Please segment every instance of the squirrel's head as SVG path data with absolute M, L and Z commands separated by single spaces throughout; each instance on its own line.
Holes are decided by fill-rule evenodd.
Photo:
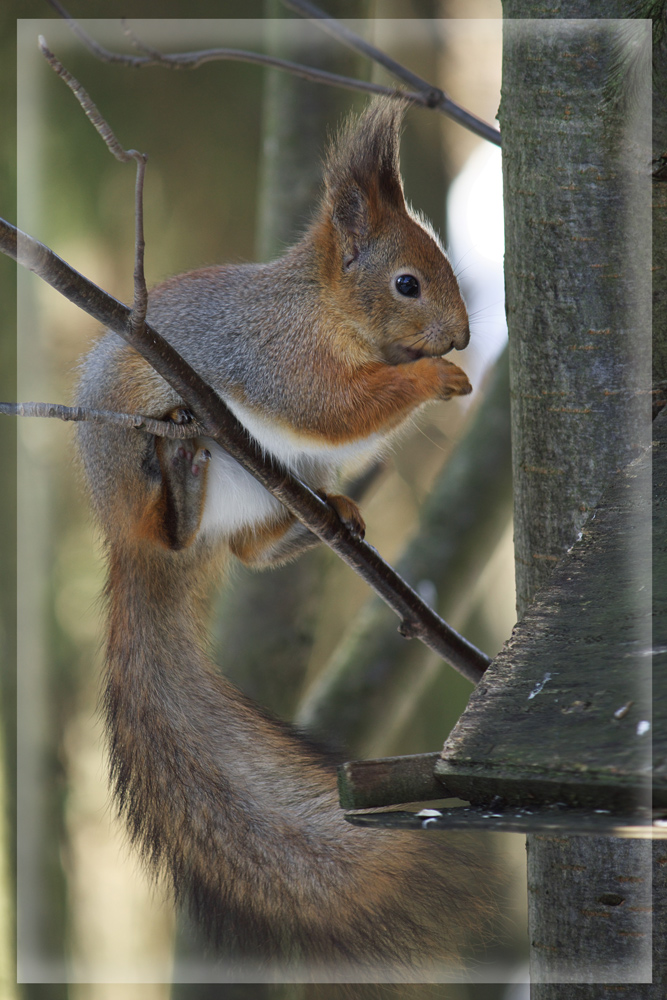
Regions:
M 463 349 L 469 341 L 468 317 L 454 273 L 434 233 L 405 203 L 399 167 L 399 144 L 403 107 L 391 99 L 375 99 L 361 116 L 350 120 L 332 145 L 326 165 L 325 189 L 318 229 L 326 244 L 319 256 L 329 289 L 334 288 L 337 307 L 352 321 L 373 352 L 391 364 L 408 362 L 424 356 L 440 356 L 454 348 Z

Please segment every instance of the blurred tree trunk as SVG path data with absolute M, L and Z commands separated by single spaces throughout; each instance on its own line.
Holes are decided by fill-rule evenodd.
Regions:
M 447 462 L 420 513 L 418 530 L 396 565 L 397 571 L 412 587 L 432 590 L 428 598 L 446 620 L 451 621 L 463 594 L 469 593 L 510 521 L 512 497 L 509 416 L 508 360 L 506 351 L 499 360 L 483 399 L 467 430 Z M 430 747 L 437 746 L 460 716 L 472 686 L 419 643 L 405 641 L 398 632 L 396 616 L 375 596 L 363 606 L 351 631 L 346 635 L 325 669 L 307 693 L 298 712 L 298 724 L 316 732 L 335 732 L 353 756 L 375 756 L 394 752 L 383 742 L 406 711 L 413 711 L 426 690 L 432 700 L 434 677 L 443 674 L 447 700 L 436 698 L 437 730 Z M 423 711 L 417 713 L 423 724 Z
M 254 699 L 286 719 L 292 719 L 302 691 L 312 648 L 314 631 L 325 597 L 324 585 L 333 561 L 330 553 L 320 548 L 301 557 L 297 562 L 268 573 L 257 574 L 239 567 L 235 575 L 235 586 L 223 592 L 218 629 L 220 661 L 231 680 Z M 259 260 L 275 256 L 300 235 L 320 191 L 322 154 L 328 142 L 327 129 L 352 107 L 361 108 L 367 101 L 367 96 L 309 84 L 283 73 L 268 72 L 264 108 L 264 156 L 260 178 L 260 209 L 256 244 Z M 268 29 L 272 52 L 305 63 L 314 60 L 324 68 L 347 75 L 368 79 L 373 64 L 322 34 L 315 26 L 289 18 L 279 0 L 267 2 Z M 440 129 L 430 113 L 411 115 L 406 129 L 411 135 L 403 144 L 402 167 L 408 193 L 413 186 L 423 195 L 418 206 L 443 231 L 446 181 Z M 421 23 L 423 36 L 414 38 L 420 57 L 419 72 L 436 79 L 440 43 L 426 21 Z M 341 0 L 337 8 L 326 8 L 333 16 L 362 18 L 372 15 L 372 4 Z M 346 744 L 347 729 L 338 726 L 335 712 L 329 712 L 326 726 L 318 730 L 325 738 Z M 418 12 L 423 18 L 436 16 L 435 2 L 426 0 Z M 377 44 L 383 45 L 382 21 L 374 23 Z M 247 628 L 248 614 L 264 624 L 261 629 Z M 415 56 L 407 50 L 406 62 Z
M 424 750 L 439 746 L 465 706 L 471 686 L 420 643 L 407 642 L 398 634 L 396 616 L 377 598 L 369 598 L 344 633 L 325 666 L 305 691 L 296 715 L 299 725 L 318 734 L 333 734 L 349 756 L 373 756 L 416 751 L 414 743 L 421 743 Z M 424 595 L 450 623 L 483 649 L 486 635 L 462 617 L 462 595 L 468 595 L 511 517 L 508 380 L 505 362 L 501 362 L 478 412 L 471 417 L 471 427 L 447 461 L 420 512 L 419 522 L 396 567 L 412 587 L 424 586 Z M 409 199 L 412 184 L 422 197 L 418 206 L 444 235 L 446 195 L 454 166 L 461 168 L 461 145 L 467 155 L 481 140 L 464 134 L 461 127 L 440 116 L 414 109 L 408 116 L 400 160 Z M 405 46 L 391 54 L 430 80 L 440 83 L 449 52 L 446 29 L 434 28 L 433 17 L 457 15 L 450 4 L 423 0 L 412 4 L 412 15 L 423 19 L 406 33 Z M 405 6 L 393 0 L 381 0 L 377 13 L 386 18 L 406 16 Z M 388 47 L 381 20 L 375 24 L 375 45 Z M 481 46 L 469 54 L 474 64 L 485 51 Z M 400 444 L 401 455 L 410 451 L 411 437 Z M 450 80 L 461 70 L 454 58 Z M 419 63 L 415 64 L 413 46 L 418 46 Z
M 520 616 L 564 552 L 573 544 L 588 513 L 612 475 L 649 443 L 650 326 L 650 199 L 648 171 L 650 123 L 648 78 L 640 72 L 650 37 L 643 24 L 627 22 L 621 31 L 614 22 L 522 24 L 520 18 L 545 18 L 543 5 L 522 0 L 505 0 L 504 72 L 501 120 L 506 198 L 506 279 L 508 319 L 510 331 L 517 593 Z M 600 919 L 598 935 L 582 950 L 582 907 L 594 910 L 599 893 L 626 876 L 650 885 L 651 844 L 647 841 L 620 841 L 613 838 L 528 837 L 532 998 L 536 1000 L 593 999 L 608 996 L 605 978 L 623 974 L 616 963 L 618 945 L 608 923 Z M 574 0 L 551 5 L 549 19 L 622 17 L 628 5 L 607 0 Z M 582 896 L 565 907 L 562 895 L 574 858 L 582 872 Z M 615 986 L 613 996 L 663 996 L 662 986 Z M 639 966 L 651 927 L 647 916 L 644 938 L 636 940 Z M 645 968 L 638 981 L 650 982 L 650 968 Z
M 277 70 L 268 70 L 265 79 L 263 122 L 264 147 L 260 181 L 258 226 L 256 236 L 257 257 L 261 260 L 269 259 L 279 254 L 300 236 L 318 199 L 322 174 L 322 153 L 326 147 L 332 122 L 339 121 L 352 107 L 361 108 L 366 102 L 366 97 L 353 91 L 311 83 Z M 265 0 L 267 50 L 274 55 L 346 76 L 369 79 L 371 65 L 369 61 L 321 31 L 316 24 L 290 13 L 279 0 Z M 373 0 L 331 0 L 326 12 L 339 19 L 368 19 L 373 15 Z
M 15 875 L 16 837 L 16 544 L 16 426 L 14 421 L 4 421 L 0 427 L 0 464 L 4 472 L 0 489 L 0 523 L 5 527 L 0 533 L 0 996 L 14 997 L 16 936 L 15 917 L 16 880 Z M 14 109 L 16 104 L 16 60 L 13 31 L 0 31 L 0 78 L 5 99 L 0 106 L 0 130 L 7 139 L 0 148 L 0 176 L 3 180 L 1 194 L 7 212 L 12 215 L 15 211 L 16 170 Z M 0 328 L 6 332 L 0 339 L 0 396 L 3 400 L 16 399 L 16 305 L 15 301 L 16 267 L 3 255 L 0 264 Z
M 239 566 L 235 570 L 233 587 L 226 588 L 222 598 L 217 632 L 220 649 L 219 659 L 228 677 L 252 698 L 286 720 L 292 718 L 309 660 L 329 554 L 320 548 L 303 555 L 299 560 L 270 572 L 254 573 Z M 256 235 L 257 259 L 264 260 L 277 256 L 300 236 L 308 221 L 320 191 L 323 153 L 332 123 L 339 121 L 353 106 L 362 107 L 366 98 L 353 92 L 307 82 L 284 72 L 267 71 L 264 93 L 263 126 L 263 156 L 260 178 L 258 225 Z M 369 78 L 370 62 L 336 42 L 308 21 L 290 15 L 278 0 L 266 0 L 267 48 L 272 54 L 348 76 Z M 371 0 L 340 0 L 326 9 L 338 18 L 367 18 L 371 12 Z M 249 625 L 260 621 L 260 628 Z
M 256 701 L 286 719 L 291 719 L 308 665 L 328 555 L 321 548 L 305 554 L 299 560 L 270 572 L 257 573 L 235 566 L 233 584 L 224 591 L 216 630 L 220 653 L 218 658 L 227 676 Z M 317 201 L 321 180 L 322 153 L 327 143 L 327 129 L 354 106 L 364 104 L 364 98 L 351 92 L 307 82 L 283 72 L 267 70 L 265 79 L 263 121 L 263 157 L 260 175 L 258 226 L 256 235 L 257 259 L 264 260 L 277 256 L 300 236 Z M 370 63 L 334 41 L 310 23 L 287 12 L 277 0 L 266 0 L 267 51 L 275 55 L 348 76 L 368 77 Z M 232 1000 L 243 995 L 244 988 L 221 983 L 199 984 L 175 983 L 172 989 L 173 1000 Z M 182 915 L 176 948 L 176 976 L 179 959 L 209 963 L 215 961 L 187 917 Z M 327 6 L 327 12 L 339 18 L 366 18 L 371 14 L 371 0 L 337 0 Z M 298 1000 L 303 994 L 303 986 L 251 986 L 251 996 Z
M 24 981 L 20 988 L 22 997 L 60 1000 L 68 995 L 67 983 L 62 982 L 67 946 L 67 886 L 62 864 L 66 843 L 64 828 L 64 781 L 61 750 L 62 728 L 71 700 L 69 665 L 63 661 L 53 617 L 53 579 L 54 527 L 59 500 L 50 453 L 51 431 L 28 422 L 17 431 L 17 482 L 3 481 L 3 487 L 17 487 L 13 523 L 17 528 L 15 552 L 8 556 L 17 573 L 4 579 L 4 584 L 15 588 L 15 596 L 7 602 L 7 611 L 13 608 L 16 618 L 8 624 L 6 656 L 16 655 L 3 674 L 3 713 L 8 721 L 8 788 L 16 792 L 9 818 L 17 872 L 16 917 L 18 976 Z M 15 286 L 16 315 L 11 326 L 7 315 L 7 335 L 15 337 L 16 383 L 7 399 L 46 398 L 51 355 L 39 336 L 44 324 L 35 293 L 36 277 L 19 269 Z M 39 179 L 44 164 L 41 125 L 31 69 L 19 62 L 15 76 L 24 100 L 28 94 L 34 101 L 23 105 L 19 169 L 15 175 L 16 215 L 19 227 L 29 232 L 37 231 L 44 215 Z M 20 710 L 15 729 L 10 713 Z M 16 648 L 12 649 L 13 623 L 16 627 Z

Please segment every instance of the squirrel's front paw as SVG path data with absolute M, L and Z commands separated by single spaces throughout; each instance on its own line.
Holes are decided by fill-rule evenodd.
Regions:
M 448 399 L 454 396 L 462 396 L 471 393 L 472 387 L 465 372 L 455 364 L 443 358 L 432 359 L 437 363 L 440 383 L 438 395 L 441 399 Z
M 341 494 L 325 494 L 324 499 L 334 508 L 340 519 L 353 534 L 362 539 L 364 538 L 365 532 L 365 522 L 356 503 L 346 496 Z

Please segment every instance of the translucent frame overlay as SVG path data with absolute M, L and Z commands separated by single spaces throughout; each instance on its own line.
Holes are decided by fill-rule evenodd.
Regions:
M 52 421 L 23 421 L 19 425 L 18 586 L 18 977 L 20 982 L 126 983 L 197 982 L 259 982 L 263 974 L 252 967 L 225 966 L 199 954 L 174 956 L 172 906 L 159 887 L 144 893 L 145 875 L 124 841 L 106 798 L 103 756 L 90 749 L 102 739 L 93 709 L 64 750 L 64 773 L 78 763 L 84 773 L 77 793 L 54 764 L 50 750 L 59 721 L 53 714 L 50 622 L 59 614 L 79 625 L 91 659 L 90 674 L 100 669 L 95 649 L 103 631 L 94 606 L 94 588 L 86 590 L 78 606 L 76 593 L 64 608 L 64 567 L 54 566 L 54 540 L 59 528 L 52 509 L 55 492 L 81 490 L 70 457 L 71 429 Z M 80 47 L 63 22 L 46 19 L 18 21 L 18 227 L 48 244 L 74 266 L 103 285 L 114 278 L 113 268 L 97 248 L 105 239 L 93 220 L 87 240 L 72 235 L 62 248 L 52 236 L 66 212 L 50 182 L 53 156 L 58 154 L 59 142 L 48 112 L 47 91 L 64 85 L 45 67 L 35 42 L 40 33 L 96 99 L 95 73 L 110 74 L 91 59 L 80 70 Z M 63 402 L 63 374 L 53 371 L 61 359 L 51 341 L 50 317 L 58 318 L 67 306 L 32 275 L 19 269 L 18 398 Z M 260 49 L 268 22 L 224 20 L 137 21 L 137 33 L 157 49 L 182 51 L 217 46 Z M 501 22 L 386 21 L 377 24 L 377 42 L 391 46 L 392 36 L 416 44 L 433 32 L 484 31 L 498 46 Z M 512 982 L 519 975 L 513 965 L 477 962 L 463 972 L 442 969 L 442 981 Z M 79 824 L 68 832 L 86 855 L 74 852 L 60 856 L 50 813 L 54 781 L 62 784 L 67 822 Z M 627 120 L 628 151 L 637 148 L 650 125 L 650 75 Z M 53 916 L 45 911 L 56 898 L 66 925 L 66 957 L 52 947 L 45 929 Z M 113 49 L 120 34 L 117 21 L 81 21 L 93 37 Z M 638 205 L 650 198 L 650 176 L 628 164 L 628 184 Z M 145 108 L 145 137 L 128 136 L 112 121 L 122 143 L 144 149 L 156 109 Z M 101 142 L 90 127 L 83 128 L 79 155 L 83 164 L 89 148 Z M 234 100 L 234 94 L 211 92 L 212 114 L 224 114 L 224 102 Z M 559 21 L 526 22 L 526 31 L 558 32 Z M 76 363 L 76 344 L 66 342 L 62 354 L 70 374 Z M 631 234 L 650 256 L 651 231 Z M 85 318 L 79 354 L 96 324 Z M 188 167 L 193 185 L 197 185 L 197 156 L 193 150 Z M 644 31 L 641 44 L 650 46 L 650 22 L 636 22 Z M 331 981 L 346 980 L 342 969 L 322 973 Z M 638 616 L 643 621 L 650 593 L 639 599 Z M 471 224 L 478 234 L 485 230 L 478 213 Z M 595 22 L 576 22 L 576 31 L 588 31 Z M 109 159 L 109 170 L 133 171 Z M 137 76 L 136 100 L 141 103 L 141 75 Z M 639 373 L 639 380 L 650 385 L 650 371 Z M 118 212 L 131 212 L 131 204 L 118 203 Z M 126 258 L 129 276 L 132 268 L 132 245 Z M 638 294 L 645 297 L 647 282 L 639 281 Z M 218 190 L 213 196 L 233 198 L 233 193 Z M 640 305 L 650 318 L 650 301 Z M 52 879 L 63 880 L 55 894 Z M 313 979 L 313 970 L 305 970 L 303 979 Z M 92 803 L 76 800 L 91 793 Z M 618 21 L 619 45 L 625 37 Z M 169 108 L 160 107 L 159 116 L 169 115 Z M 642 443 L 651 441 L 648 425 Z M 73 103 L 71 115 L 83 116 Z M 614 222 L 632 227 L 632 219 Z M 487 184 L 497 185 L 497 172 Z

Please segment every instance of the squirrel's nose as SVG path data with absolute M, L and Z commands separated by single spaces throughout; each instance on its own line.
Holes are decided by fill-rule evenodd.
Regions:
M 466 321 L 453 336 L 452 341 L 452 345 L 455 349 L 460 350 L 464 349 L 468 344 L 470 340 L 470 331 L 468 322 Z
M 452 349 L 462 350 L 468 345 L 470 338 L 469 326 L 467 320 L 463 323 L 457 324 L 445 329 L 444 334 L 445 344 L 443 344 L 443 354 L 448 354 Z

